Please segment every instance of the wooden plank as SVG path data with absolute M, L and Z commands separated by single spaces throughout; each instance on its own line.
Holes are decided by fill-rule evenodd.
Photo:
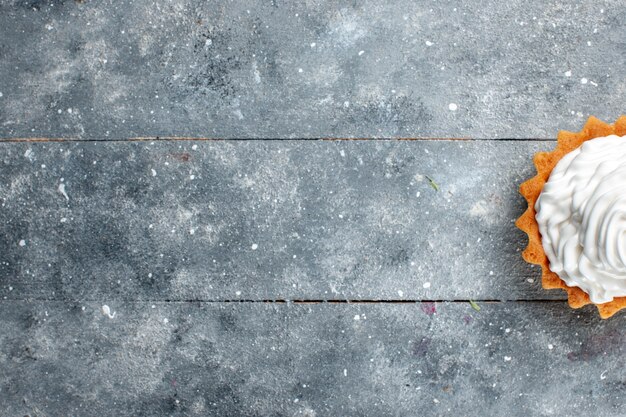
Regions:
M 187 142 L 98 143 L 14 143 L 1 145 L 0 182 L 0 298 L 60 300 L 172 300 L 287 299 L 392 300 L 543 299 L 564 298 L 562 293 L 541 290 L 538 271 L 523 263 L 519 251 L 525 247 L 525 236 L 512 224 L 526 207 L 516 188 L 533 173 L 531 159 L 533 152 L 550 148 L 550 142 L 454 141 L 361 141 Z
M 554 138 L 557 129 L 578 130 L 589 113 L 613 122 L 623 109 L 625 13 L 622 0 L 564 2 L 556 1 L 491 0 L 478 2 L 414 0 L 341 2 L 333 3 L 318 0 L 273 2 L 178 0 L 165 2 L 108 0 L 104 1 L 29 2 L 5 1 L 0 3 L 0 137 L 65 137 L 89 139 L 117 139 L 140 136 L 199 136 L 219 138 L 413 137 Z
M 110 416 L 164 415 L 317 415 L 382 416 L 419 415 L 447 415 L 461 411 L 462 415 L 587 415 L 620 416 L 626 404 L 624 385 L 624 359 L 625 351 L 624 314 L 603 322 L 591 307 L 575 312 L 561 302 L 482 303 L 478 313 L 467 303 L 358 305 L 247 303 L 110 303 L 111 319 L 101 313 L 102 303 L 35 302 L 5 301 L 0 302 L 0 402 L 6 415 L 89 415 Z

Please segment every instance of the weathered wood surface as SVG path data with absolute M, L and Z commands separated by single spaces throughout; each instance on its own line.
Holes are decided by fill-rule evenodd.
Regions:
M 539 287 L 540 272 L 520 259 L 527 237 L 512 224 L 525 208 L 525 202 L 517 191 L 518 184 L 533 175 L 532 153 L 552 147 L 551 143 L 532 141 L 236 141 L 159 142 L 7 143 L 0 145 L 0 297 L 10 299 L 96 300 L 253 300 L 274 299 L 351 300 L 512 300 L 564 298 L 560 291 L 546 292 Z
M 0 1 L 0 142 L 0 234 L 0 415 L 57 416 L 213 415 L 218 416 L 405 416 L 409 415 L 622 416 L 626 407 L 625 313 L 602 322 L 593 307 L 571 311 L 560 293 L 541 290 L 538 272 L 520 260 L 526 237 L 512 224 L 525 208 L 516 186 L 533 174 L 532 153 L 551 148 L 557 129 L 579 130 L 589 113 L 610 122 L 623 113 L 626 15 L 622 2 L 498 1 L 265 1 Z M 291 139 L 329 138 L 470 137 L 471 141 L 310 141 Z M 284 139 L 243 141 L 162 141 L 166 136 L 226 139 Z M 19 138 L 66 138 L 77 142 L 25 142 Z M 130 142 L 128 138 L 160 139 Z M 478 312 L 468 300 L 478 300 Z
M 145 136 L 182 136 L 230 138 L 395 137 L 553 138 L 557 129 L 578 129 L 589 113 L 611 122 L 623 112 L 626 26 L 626 10 L 621 0 L 569 2 L 532 0 L 446 1 L 413 0 L 381 1 L 214 1 L 196 0 L 155 1 L 30 1 L 0 0 L 0 137 L 65 137 L 99 139 Z
M 36 302 L 0 301 L 0 393 L 4 415 L 69 415 L 134 416 L 138 415 L 297 416 L 352 415 L 356 416 L 457 415 L 482 415 L 537 416 L 623 415 L 625 338 L 623 317 L 602 322 L 592 310 L 570 311 L 556 302 L 515 302 L 484 304 L 478 313 L 466 303 L 348 305 L 252 303 L 201 303 L 123 302 L 111 304 L 112 320 L 101 313 L 101 303 Z

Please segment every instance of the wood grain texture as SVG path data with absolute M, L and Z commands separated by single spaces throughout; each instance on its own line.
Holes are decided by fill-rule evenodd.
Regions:
M 623 2 L 501 1 L 265 1 L 176 0 L 0 1 L 0 415 L 197 416 L 483 416 L 622 416 L 626 405 L 624 311 L 603 322 L 591 306 L 571 311 L 562 292 L 541 290 L 540 271 L 521 260 L 527 237 L 513 225 L 526 208 L 517 186 L 535 174 L 531 155 L 552 149 L 558 129 L 578 131 L 590 113 L 610 123 L 623 113 L 626 19 Z M 311 140 L 326 138 L 430 138 L 436 140 Z
M 431 415 L 488 415 L 532 416 L 623 415 L 625 338 L 624 316 L 602 322 L 591 307 L 575 312 L 553 302 L 482 303 L 478 313 L 467 303 L 433 303 L 406 305 L 307 305 L 264 303 L 110 303 L 113 320 L 100 313 L 104 301 L 87 303 L 0 301 L 0 324 L 0 401 L 5 415 L 74 415 L 125 416 L 148 415 L 189 416 L 323 415 L 378 416 Z
M 589 114 L 611 121 L 623 112 L 624 92 L 626 13 L 621 0 L 566 2 L 555 0 L 421 1 L 269 1 L 265 2 L 206 0 L 140 1 L 3 1 L 0 5 L 0 138 L 31 137 L 62 137 L 82 139 L 121 139 L 150 136 L 185 136 L 219 138 L 430 137 L 515 138 L 554 138 L 558 129 L 577 130 Z
M 527 239 L 513 224 L 526 207 L 516 188 L 534 174 L 531 159 L 534 152 L 551 148 L 546 142 L 422 141 L 357 141 L 191 142 L 27 143 L 1 145 L 0 177 L 1 219 L 0 297 L 8 299 L 81 300 L 261 300 L 265 299 L 366 300 L 468 300 L 563 299 L 561 291 L 546 292 L 540 288 L 540 269 L 533 269 L 520 258 Z

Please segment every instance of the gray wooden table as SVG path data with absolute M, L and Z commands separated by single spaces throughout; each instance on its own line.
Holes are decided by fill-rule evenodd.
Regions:
M 0 416 L 61 416 L 213 415 L 222 416 L 416 416 L 420 415 L 623 416 L 626 408 L 626 314 L 602 322 L 593 307 L 569 310 L 563 293 L 541 290 L 539 271 L 520 260 L 526 237 L 512 224 L 525 208 L 516 187 L 532 174 L 532 153 L 552 148 L 557 129 L 579 130 L 590 113 L 612 123 L 623 112 L 626 95 L 626 10 L 622 1 L 362 1 L 32 1 L 0 0 Z

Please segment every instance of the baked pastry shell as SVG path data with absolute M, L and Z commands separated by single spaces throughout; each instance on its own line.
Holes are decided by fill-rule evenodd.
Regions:
M 528 235 L 528 244 L 522 255 L 524 260 L 529 263 L 540 265 L 542 270 L 542 286 L 546 289 L 561 289 L 567 292 L 569 305 L 573 308 L 579 308 L 592 303 L 587 293 L 578 287 L 570 287 L 555 273 L 550 270 L 549 261 L 544 251 L 536 217 L 535 204 L 553 169 L 563 156 L 577 148 L 584 142 L 592 139 L 611 135 L 626 136 L 626 116 L 622 116 L 612 125 L 591 116 L 580 132 L 559 131 L 557 138 L 557 146 L 552 152 L 537 152 L 533 159 L 538 174 L 520 185 L 520 193 L 527 200 L 528 208 L 516 222 L 516 226 Z M 599 311 L 600 316 L 605 319 L 610 317 L 622 309 L 626 309 L 626 297 L 616 297 L 612 301 L 601 304 L 595 304 Z

